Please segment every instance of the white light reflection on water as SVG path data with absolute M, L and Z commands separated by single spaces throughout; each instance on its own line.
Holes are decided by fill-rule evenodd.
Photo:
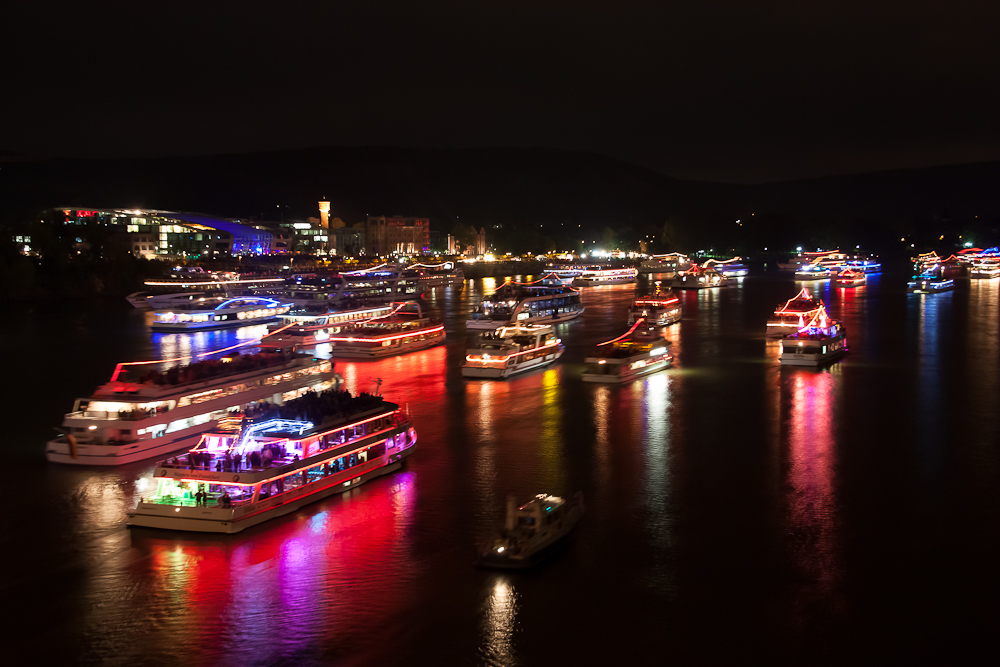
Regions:
M 673 543 L 672 520 L 670 505 L 671 488 L 670 443 L 671 430 L 670 419 L 671 402 L 670 389 L 670 376 L 665 371 L 650 376 L 643 382 L 634 383 L 632 401 L 641 406 L 642 414 L 641 434 L 644 459 L 643 471 L 645 492 L 643 496 L 647 516 L 646 527 L 648 538 L 653 543 L 656 566 L 651 572 L 654 585 L 662 586 L 672 583 L 672 573 L 663 570 Z
M 478 649 L 478 658 L 488 665 L 515 665 L 519 662 L 513 647 L 514 636 L 518 631 L 517 615 L 519 610 L 519 601 L 517 593 L 506 575 L 497 575 L 492 583 L 492 590 L 484 600 L 482 612 L 482 642 Z

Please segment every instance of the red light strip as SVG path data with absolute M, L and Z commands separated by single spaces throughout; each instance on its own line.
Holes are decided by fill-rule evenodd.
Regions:
M 675 297 L 669 300 L 664 301 L 660 300 L 638 300 L 633 303 L 637 306 L 646 305 L 663 306 L 667 306 L 674 303 L 679 303 L 679 299 Z
M 154 281 L 146 281 L 144 284 L 148 286 L 164 286 L 207 285 L 220 285 L 246 283 L 271 282 L 285 281 L 285 278 L 267 278 L 221 281 L 202 281 L 198 282 L 192 281 L 185 281 L 182 279 L 168 282 Z
M 430 329 L 419 329 L 409 332 L 401 334 L 376 338 L 338 337 L 332 337 L 327 340 L 331 341 L 348 342 L 383 342 L 387 340 L 393 340 L 401 338 L 440 331 L 444 330 L 444 324 Z
M 224 348 L 170 359 L 153 360 L 149 361 L 123 362 L 118 363 L 111 378 L 112 382 L 116 381 L 125 366 L 145 365 L 174 362 L 223 352 L 245 346 L 259 343 L 263 338 L 274 335 L 294 325 L 295 324 L 288 324 L 259 338 L 253 339 Z
M 791 302 L 797 300 L 801 298 L 808 299 L 812 298 L 807 288 L 803 287 L 799 293 L 795 296 L 788 300 L 785 305 L 776 309 L 775 313 L 776 315 L 783 314 L 787 309 L 790 306 Z
M 561 344 L 561 340 L 557 340 L 542 347 L 528 349 L 505 357 L 492 357 L 488 360 L 484 360 L 483 355 L 476 357 L 467 354 L 466 361 L 476 361 L 484 363 L 496 363 L 505 362 L 511 359 L 522 355 L 547 349 L 551 347 L 556 347 Z
M 598 344 L 598 346 L 601 346 L 613 343 L 621 340 L 631 335 L 639 325 L 641 323 L 646 319 L 644 318 L 639 318 L 629 330 L 624 334 L 614 339 Z

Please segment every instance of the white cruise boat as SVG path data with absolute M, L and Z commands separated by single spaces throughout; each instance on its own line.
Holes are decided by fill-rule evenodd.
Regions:
M 741 277 L 748 275 L 749 271 L 749 267 L 742 261 L 741 257 L 735 257 L 728 260 L 721 260 L 709 259 L 704 264 L 706 267 L 711 266 L 720 273 L 728 278 Z
M 465 362 L 462 367 L 462 376 L 473 378 L 502 378 L 551 364 L 561 356 L 565 347 L 555 335 L 552 327 L 547 325 L 523 325 L 517 324 L 481 334 L 478 348 L 467 353 Z
M 836 276 L 838 272 L 838 267 L 821 265 L 821 264 L 812 263 L 804 266 L 795 271 L 795 280 L 823 280 L 832 278 Z
M 847 335 L 843 324 L 828 317 L 825 308 L 821 306 L 816 315 L 803 327 L 797 331 L 782 338 L 781 342 L 780 363 L 784 365 L 818 366 L 842 357 L 847 352 Z
M 1000 277 L 1000 259 L 995 255 L 978 257 L 972 261 L 969 268 L 969 276 L 973 279 L 991 279 Z
M 271 287 L 284 282 L 284 278 L 272 277 L 244 278 L 237 274 L 225 273 L 206 273 L 198 267 L 192 267 L 185 271 L 176 271 L 166 278 L 145 280 L 146 290 L 130 294 L 125 298 L 134 308 L 159 310 L 170 308 L 179 302 L 183 303 L 203 297 L 220 296 L 230 297 L 251 294 L 256 289 L 264 289 L 266 285 Z
M 579 276 L 574 279 L 573 284 L 577 286 L 585 286 L 608 285 L 634 283 L 638 272 L 636 268 L 629 267 L 617 268 L 612 268 L 601 266 L 590 266 L 582 269 Z
M 672 287 L 683 289 L 700 289 L 720 287 L 727 285 L 730 279 L 711 266 L 700 266 L 695 262 L 688 269 L 678 272 L 672 282 Z
M 457 267 L 453 261 L 434 265 L 418 263 L 406 267 L 404 275 L 408 277 L 415 277 L 419 291 L 456 284 L 464 283 L 465 279 L 463 270 Z
M 293 305 L 268 298 L 251 296 L 230 298 L 220 297 L 212 297 L 190 302 L 186 305 L 176 304 L 171 310 L 155 311 L 151 330 L 163 332 L 179 332 L 245 326 L 269 322 L 289 312 Z
M 643 261 L 638 268 L 638 273 L 657 273 L 674 274 L 679 271 L 690 267 L 691 262 L 688 256 L 678 253 L 670 253 L 662 255 L 653 255 L 648 259 Z
M 544 285 L 565 286 L 572 285 L 575 279 L 581 275 L 580 269 L 567 269 L 550 267 L 546 267 L 540 282 Z
M 585 359 L 586 366 L 581 379 L 586 382 L 615 383 L 622 383 L 669 368 L 673 358 L 668 349 L 669 342 L 660 336 L 642 335 L 646 332 L 636 332 L 644 320 L 639 319 L 626 334 L 598 345 L 596 352 Z
M 867 275 L 862 269 L 850 268 L 846 268 L 837 274 L 835 280 L 835 284 L 840 287 L 855 287 L 864 286 L 867 282 Z
M 520 284 L 507 282 L 491 295 L 483 299 L 480 306 L 465 323 L 468 330 L 495 330 L 501 326 L 517 324 L 557 324 L 577 318 L 584 312 L 585 308 L 581 302 L 579 291 L 571 287 L 563 287 L 532 284 Z
M 787 271 L 796 272 L 804 268 L 809 265 L 814 264 L 825 266 L 835 269 L 839 269 L 848 259 L 847 255 L 837 250 L 830 251 L 800 252 L 794 257 L 785 262 L 779 262 L 777 265 L 780 271 Z
M 88 465 L 120 465 L 167 454 L 196 445 L 202 434 L 230 416 L 230 410 L 265 400 L 280 403 L 296 397 L 306 390 L 320 391 L 338 385 L 340 381 L 329 360 L 314 359 L 310 356 L 263 352 L 252 355 L 240 355 L 196 362 L 166 370 L 137 371 L 135 365 L 119 364 L 111 380 L 97 389 L 91 397 L 76 400 L 72 413 L 66 414 L 61 428 L 62 434 L 47 443 L 46 458 L 53 462 Z M 137 377 L 125 378 L 126 372 Z
M 371 479 L 399 470 L 418 439 L 408 415 L 396 405 L 370 395 L 352 397 L 345 392 L 332 391 L 307 395 L 288 404 L 285 418 L 280 410 L 245 423 L 239 430 L 208 433 L 189 454 L 157 463 L 152 473 L 153 490 L 141 497 L 135 509 L 127 515 L 127 525 L 200 532 L 236 533 L 275 517 L 289 514 L 308 504 L 351 489 Z
M 504 569 L 524 569 L 539 562 L 550 555 L 565 542 L 584 514 L 583 494 L 579 491 L 570 502 L 558 497 L 540 493 L 527 503 L 518 508 L 515 496 L 508 496 L 504 528 L 478 553 L 477 564 L 482 567 Z
M 260 347 L 267 348 L 309 348 L 327 342 L 331 336 L 341 333 L 346 325 L 356 322 L 365 321 L 388 314 L 393 306 L 387 304 L 313 315 L 291 312 L 282 317 L 281 322 L 268 325 L 268 335 L 261 340 Z
M 628 324 L 632 325 L 642 318 L 649 326 L 658 327 L 667 326 L 680 321 L 682 312 L 681 304 L 677 295 L 670 288 L 665 292 L 661 291 L 658 280 L 655 294 L 636 298 L 630 307 L 628 313 Z
M 330 355 L 334 357 L 369 359 L 383 358 L 430 347 L 445 341 L 446 333 L 440 320 L 433 320 L 424 314 L 419 303 L 411 302 L 392 303 L 392 310 L 385 315 L 343 326 L 340 332 L 329 337 L 326 342 L 330 344 Z
M 772 316 L 766 323 L 766 337 L 782 337 L 801 328 L 813 318 L 823 306 L 822 300 L 812 296 L 807 288 L 802 288 L 798 294 L 776 308 Z

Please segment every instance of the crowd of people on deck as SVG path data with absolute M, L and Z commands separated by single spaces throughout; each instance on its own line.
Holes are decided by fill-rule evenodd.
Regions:
M 250 355 L 241 355 L 237 353 L 218 359 L 210 359 L 180 366 L 175 366 L 165 371 L 151 370 L 145 373 L 139 378 L 139 382 L 144 384 L 171 385 L 197 381 L 223 375 L 242 373 L 285 363 L 297 356 L 286 352 L 276 351 L 274 352 L 260 352 Z

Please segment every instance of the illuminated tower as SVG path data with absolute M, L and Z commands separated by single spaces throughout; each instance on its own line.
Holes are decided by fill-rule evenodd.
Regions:
M 319 206 L 321 226 L 324 230 L 329 228 L 329 221 L 330 201 L 323 200 L 318 202 Z

